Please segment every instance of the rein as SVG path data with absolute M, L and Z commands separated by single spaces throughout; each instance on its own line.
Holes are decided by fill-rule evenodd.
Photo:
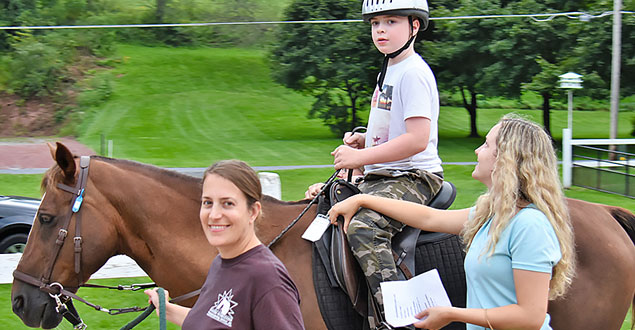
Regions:
M 325 183 L 325 184 L 320 191 L 311 201 L 299 215 L 299 216 L 292 221 L 284 230 L 270 242 L 267 246 L 269 248 L 279 241 L 279 239 L 291 229 L 309 209 L 312 205 L 316 203 L 319 197 L 336 178 L 341 169 L 337 169 L 331 176 Z

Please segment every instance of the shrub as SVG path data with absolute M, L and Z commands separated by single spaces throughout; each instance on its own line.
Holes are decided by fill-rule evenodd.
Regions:
M 112 92 L 112 80 L 110 75 L 104 74 L 100 74 L 87 81 L 87 85 L 77 97 L 77 102 L 80 108 L 83 109 L 99 105 L 107 100 L 111 96 Z
M 27 97 L 50 94 L 59 81 L 63 79 L 64 63 L 60 60 L 61 54 L 56 48 L 38 41 L 32 37 L 28 37 L 15 44 L 9 65 L 10 79 L 8 85 L 16 94 Z

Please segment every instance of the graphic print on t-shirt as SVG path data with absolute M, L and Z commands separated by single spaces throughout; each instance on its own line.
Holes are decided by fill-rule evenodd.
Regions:
M 210 309 L 207 313 L 207 316 L 225 325 L 226 326 L 231 327 L 232 325 L 234 314 L 233 308 L 239 304 L 231 300 L 234 296 L 231 288 L 230 290 L 218 295 L 218 299 Z
M 393 86 L 389 85 L 383 85 L 383 91 L 380 92 L 378 89 L 376 89 L 371 104 L 371 108 L 377 108 L 389 111 L 391 110 L 393 89 Z
M 389 137 L 390 119 L 391 115 L 390 111 L 392 103 L 393 91 L 393 86 L 389 85 L 384 85 L 382 93 L 376 88 L 371 105 L 371 112 L 369 118 L 369 131 L 367 135 L 371 137 L 370 146 L 375 146 L 387 142 Z

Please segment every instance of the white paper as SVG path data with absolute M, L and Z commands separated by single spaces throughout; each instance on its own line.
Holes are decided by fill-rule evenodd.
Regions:
M 331 223 L 329 219 L 324 215 L 318 214 L 313 221 L 305 231 L 302 236 L 302 238 L 310 241 L 314 242 L 320 239 Z
M 416 276 L 407 281 L 392 281 L 380 283 L 383 297 L 386 321 L 391 325 L 395 327 L 400 327 L 409 325 L 419 321 L 414 315 L 428 308 L 435 306 L 452 306 L 441 281 L 440 277 L 436 268 Z

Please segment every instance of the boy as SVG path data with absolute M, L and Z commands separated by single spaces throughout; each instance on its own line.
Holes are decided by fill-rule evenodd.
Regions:
M 364 20 L 371 23 L 373 41 L 377 49 L 385 55 L 384 62 L 372 100 L 367 133 L 363 134 L 344 134 L 344 143 L 332 152 L 336 169 L 365 167 L 365 176 L 358 188 L 364 193 L 425 204 L 438 192 L 442 183 L 442 166 L 437 151 L 437 125 L 439 110 L 438 92 L 434 75 L 424 60 L 415 52 L 413 42 L 419 30 L 428 27 L 428 8 L 426 0 L 397 0 L 387 1 L 364 0 L 361 10 Z M 371 291 L 383 313 L 383 302 L 379 286 L 380 282 L 399 279 L 390 246 L 393 235 L 403 229 L 404 224 L 367 209 L 360 209 L 350 223 L 347 234 L 351 247 L 367 278 Z

